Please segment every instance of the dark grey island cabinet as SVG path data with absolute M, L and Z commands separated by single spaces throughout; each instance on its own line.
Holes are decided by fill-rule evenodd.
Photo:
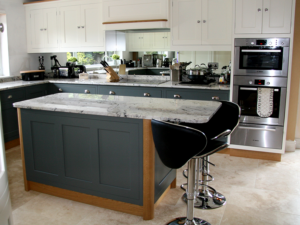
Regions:
M 26 169 L 24 176 L 25 184 L 25 190 L 34 190 L 120 211 L 142 216 L 146 219 L 152 219 L 154 215 L 154 206 L 168 189 L 176 187 L 176 171 L 164 166 L 156 153 L 153 142 L 150 120 L 111 117 L 58 112 L 53 112 L 25 109 L 20 109 L 20 123 L 22 124 L 21 143 Z M 74 194 L 79 198 L 71 198 Z

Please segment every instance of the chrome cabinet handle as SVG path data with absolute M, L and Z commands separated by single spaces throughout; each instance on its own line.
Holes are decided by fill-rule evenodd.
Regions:
M 45 27 L 44 31 L 48 30 L 46 29 Z
M 114 91 L 110 91 L 109 94 L 110 95 L 115 95 L 115 92 Z
M 198 20 L 197 23 L 200 23 L 202 21 Z
M 80 26 L 78 26 L 78 29 L 80 29 Z
M 12 97 L 12 95 L 10 95 L 9 94 L 8 99 L 11 99 Z
M 258 12 L 261 12 L 261 8 L 258 8 Z
M 150 97 L 151 95 L 148 93 L 144 93 L 145 98 L 146 97 Z
M 265 12 L 269 11 L 268 10 L 268 8 L 265 8 Z
M 63 92 L 63 91 L 60 87 L 58 90 L 59 92 Z
M 174 98 L 181 98 L 181 96 L 177 94 L 176 95 L 175 93 Z
M 89 90 L 85 90 L 85 93 L 88 94 L 91 92 Z
M 212 100 L 219 100 L 219 96 L 214 96 L 213 95 Z
M 43 31 L 43 27 L 42 29 L 39 30 L 42 31 Z
M 206 23 L 206 20 L 203 20 L 203 23 Z
M 81 28 L 84 28 L 84 26 L 81 26 Z

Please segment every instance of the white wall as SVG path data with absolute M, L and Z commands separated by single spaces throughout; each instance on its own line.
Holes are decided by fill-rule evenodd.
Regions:
M 4 28 L 7 29 L 8 43 L 9 65 L 10 75 L 13 76 L 19 75 L 20 70 L 24 70 L 33 69 L 29 66 L 34 60 L 38 61 L 38 59 L 35 59 L 27 53 L 26 32 L 25 10 L 22 2 L 28 2 L 32 0 L 0 0 L 0 11 L 4 11 L 6 13 L 7 23 L 7 27 Z

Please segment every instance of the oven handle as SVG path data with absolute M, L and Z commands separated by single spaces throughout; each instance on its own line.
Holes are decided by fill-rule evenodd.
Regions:
M 250 88 L 244 87 L 240 87 L 240 90 L 253 90 L 254 91 L 258 89 L 256 88 Z
M 268 131 L 276 132 L 276 128 L 265 128 L 251 127 L 242 126 L 238 126 L 239 129 L 244 129 L 253 130 Z
M 246 50 L 242 49 L 242 52 L 258 52 L 262 53 L 269 52 L 283 52 L 280 50 Z

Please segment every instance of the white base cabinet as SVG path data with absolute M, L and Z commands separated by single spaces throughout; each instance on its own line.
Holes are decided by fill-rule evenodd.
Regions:
M 236 0 L 235 17 L 235 33 L 239 34 L 248 33 L 278 34 L 285 33 L 291 33 L 291 28 L 292 10 L 293 0 Z
M 207 50 L 206 46 L 216 46 L 216 50 L 220 46 L 228 46 L 228 50 L 230 50 L 232 25 L 232 0 L 172 0 L 172 13 L 171 29 L 172 35 L 171 50 L 177 50 L 190 46 L 192 50 Z

